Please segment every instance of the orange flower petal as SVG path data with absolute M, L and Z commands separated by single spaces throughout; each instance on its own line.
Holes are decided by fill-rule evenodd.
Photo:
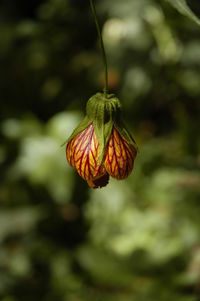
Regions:
M 113 177 L 117 179 L 123 179 L 127 177 L 131 172 L 133 168 L 134 160 L 136 156 L 137 152 L 137 150 L 124 139 L 114 127 L 113 128 L 108 144 L 105 159 L 104 165 L 106 169 L 107 172 Z
M 100 165 L 98 161 L 99 157 L 99 144 L 94 131 L 93 125 L 91 125 L 69 141 L 66 148 L 66 156 L 68 161 L 70 165 L 74 167 L 82 178 L 86 180 L 92 180 L 102 175 L 106 172 Z

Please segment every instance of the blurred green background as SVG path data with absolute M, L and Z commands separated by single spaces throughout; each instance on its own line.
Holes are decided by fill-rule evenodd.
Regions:
M 109 62 L 109 89 L 122 100 L 124 120 L 135 137 L 140 151 L 136 160 L 134 171 L 128 179 L 119 182 L 112 179 L 106 188 L 95 190 L 89 189 L 86 184 L 67 163 L 65 157 L 65 148 L 60 146 L 83 116 L 86 102 L 89 97 L 103 88 L 103 66 L 95 26 L 90 12 L 89 1 L 77 0 L 2 0 L 0 4 L 0 141 L 0 294 L 0 301 L 196 301 L 200 300 L 200 27 L 191 20 L 180 14 L 164 0 L 95 0 Z M 200 1 L 187 1 L 196 15 L 200 15 Z

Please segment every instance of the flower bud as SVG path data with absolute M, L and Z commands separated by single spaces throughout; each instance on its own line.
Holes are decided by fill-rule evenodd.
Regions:
M 109 175 L 117 179 L 124 179 L 131 173 L 137 153 L 137 147 L 133 138 L 123 125 L 121 118 L 121 107 L 119 99 L 112 94 L 110 94 L 106 97 L 101 93 L 97 93 L 88 100 L 86 108 L 86 115 L 84 119 L 74 131 L 68 140 L 66 148 L 66 156 L 69 163 L 72 167 L 74 167 L 82 178 L 87 181 L 89 186 L 94 188 L 106 186 L 109 180 Z

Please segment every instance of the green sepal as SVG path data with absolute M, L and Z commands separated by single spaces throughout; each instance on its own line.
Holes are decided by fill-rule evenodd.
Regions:
M 120 109 L 121 107 L 119 99 L 114 96 L 114 94 L 108 94 L 106 98 L 105 95 L 101 93 L 97 93 L 89 99 L 87 104 L 86 111 L 88 118 L 89 118 L 93 120 L 94 130 L 95 133 L 100 146 L 99 165 L 102 161 L 104 157 L 105 150 L 111 134 L 114 122 L 115 121 L 117 121 L 120 117 Z
M 97 119 L 101 122 L 105 122 L 112 118 L 113 120 L 118 119 L 121 111 L 121 105 L 119 99 L 113 94 L 108 94 L 106 98 L 103 93 L 98 93 L 94 95 L 88 100 L 86 108 L 86 112 L 87 116 L 93 120 Z
M 99 164 L 101 164 L 104 157 L 105 152 L 107 144 L 109 140 L 112 130 L 113 126 L 113 122 L 111 118 L 107 123 L 100 124 L 96 119 L 94 122 L 94 131 L 96 135 L 100 146 Z

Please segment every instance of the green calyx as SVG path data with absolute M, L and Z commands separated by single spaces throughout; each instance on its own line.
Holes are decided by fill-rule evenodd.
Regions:
M 88 100 L 86 108 L 86 113 L 89 119 L 93 121 L 94 131 L 97 137 L 98 141 L 100 145 L 100 156 L 99 160 L 101 164 L 101 162 L 104 156 L 105 149 L 106 147 L 112 131 L 113 125 L 114 123 L 118 123 L 120 121 L 120 117 L 121 107 L 120 102 L 118 98 L 116 98 L 114 94 L 108 94 L 105 98 L 105 95 L 101 93 L 97 93 Z
M 97 93 L 88 100 L 86 108 L 86 113 L 89 118 L 94 120 L 98 120 L 101 124 L 103 122 L 104 124 L 108 122 L 110 120 L 114 121 L 120 118 L 121 105 L 119 99 L 113 94 L 109 94 L 106 96 L 102 93 Z
M 100 152 L 99 163 L 101 163 L 104 157 L 105 150 L 111 134 L 114 125 L 123 138 L 127 140 L 132 145 L 137 148 L 136 144 L 132 137 L 126 129 L 123 124 L 120 117 L 121 113 L 121 105 L 119 99 L 113 94 L 109 94 L 106 96 L 102 93 L 97 93 L 90 98 L 87 103 L 86 108 L 86 116 L 77 127 L 67 141 L 68 142 L 78 134 L 85 129 L 92 123 L 94 128 L 95 133 L 100 146 Z

